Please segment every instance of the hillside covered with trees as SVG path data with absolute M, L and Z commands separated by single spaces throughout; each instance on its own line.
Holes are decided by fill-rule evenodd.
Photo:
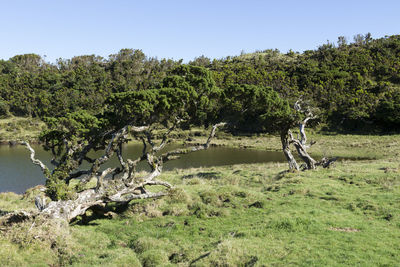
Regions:
M 400 34 L 378 39 L 372 39 L 370 34 L 355 36 L 353 43 L 348 43 L 344 37 L 339 37 L 337 44 L 329 43 L 321 45 L 318 49 L 299 53 L 291 51 L 285 54 L 275 50 L 267 50 L 238 56 L 212 60 L 202 56 L 190 61 L 189 65 L 205 67 L 211 72 L 210 82 L 214 82 L 219 91 L 218 100 L 208 117 L 215 118 L 226 113 L 224 109 L 229 97 L 247 97 L 245 93 L 241 96 L 237 90 L 238 86 L 242 88 L 271 88 L 279 94 L 281 98 L 293 103 L 300 98 L 308 101 L 320 109 L 319 122 L 326 130 L 341 131 L 351 131 L 355 130 L 367 132 L 376 131 L 391 132 L 400 130 Z M 165 78 L 170 75 L 180 76 L 176 67 L 183 65 L 182 61 L 148 58 L 141 50 L 123 49 L 116 54 L 110 55 L 107 59 L 93 55 L 78 56 L 71 59 L 60 59 L 54 64 L 47 63 L 43 58 L 35 54 L 18 55 L 6 60 L 0 60 L 0 116 L 28 116 L 41 118 L 50 117 L 59 117 L 71 112 L 85 110 L 92 114 L 104 112 L 106 101 L 112 94 L 161 88 L 168 86 Z M 257 131 L 249 127 L 240 130 Z M 236 118 L 245 122 L 248 118 Z M 236 95 L 231 93 L 235 89 Z

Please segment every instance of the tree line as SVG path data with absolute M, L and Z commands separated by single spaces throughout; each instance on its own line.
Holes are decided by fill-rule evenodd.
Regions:
M 274 107 L 267 107 L 265 98 L 276 94 L 291 106 L 299 99 L 305 100 L 319 110 L 318 121 L 328 130 L 341 131 L 398 131 L 400 127 L 400 34 L 373 40 L 370 34 L 356 35 L 353 42 L 347 42 L 346 38 L 339 36 L 337 44 L 328 42 L 317 49 L 299 53 L 291 51 L 283 54 L 277 50 L 269 50 L 212 60 L 201 56 L 186 64 L 181 61 L 152 58 L 148 57 L 140 50 L 124 49 L 106 58 L 93 55 L 76 56 L 71 59 L 60 59 L 54 64 L 46 62 L 41 56 L 34 54 L 17 55 L 9 59 L 0 61 L 0 116 L 5 117 L 11 115 L 45 118 L 50 117 L 59 118 L 71 113 L 84 111 L 92 115 L 109 112 L 108 107 L 123 96 L 135 94 L 146 96 L 162 88 L 183 88 L 187 91 L 193 88 L 190 100 L 196 102 L 188 111 L 196 124 L 209 124 L 223 117 L 235 119 L 234 129 L 238 131 L 263 131 L 260 121 L 269 116 L 259 117 L 266 112 L 275 112 Z

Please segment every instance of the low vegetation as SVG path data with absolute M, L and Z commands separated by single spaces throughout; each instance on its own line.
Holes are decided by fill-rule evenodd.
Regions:
M 315 134 L 311 137 L 318 142 L 309 150 L 318 154 L 329 153 L 336 155 L 365 158 L 361 160 L 338 160 L 333 168 L 301 172 L 287 172 L 287 164 L 277 163 L 242 165 L 176 170 L 163 173 L 160 178 L 174 185 L 174 189 L 168 197 L 152 200 L 135 200 L 122 209 L 111 211 L 103 216 L 88 212 L 69 227 L 61 223 L 34 221 L 28 221 L 15 227 L 1 226 L 0 249 L 2 264 L 6 266 L 50 265 L 165 266 L 260 266 L 267 265 L 335 266 L 339 265 L 352 266 L 395 266 L 400 260 L 397 250 L 400 239 L 400 204 L 399 155 L 400 143 L 398 136 L 331 136 Z M 0 194 L 0 205 L 3 213 L 20 209 L 34 208 L 33 199 L 34 193 L 30 192 L 23 197 L 12 193 Z M 243 143 L 255 147 L 262 147 L 267 144 L 272 147 L 279 147 L 280 140 L 271 137 L 251 138 L 242 137 L 240 141 L 236 139 L 225 140 L 225 144 Z M 327 143 L 333 149 L 324 152 Z

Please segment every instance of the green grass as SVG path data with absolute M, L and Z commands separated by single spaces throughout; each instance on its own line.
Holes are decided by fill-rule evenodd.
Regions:
M 0 142 L 19 141 L 25 140 L 26 141 L 37 141 L 40 133 L 46 127 L 44 123 L 38 119 L 34 118 L 15 117 L 14 116 L 4 119 L 0 119 Z
M 76 224 L 69 227 L 40 224 L 33 226 L 31 222 L 18 228 L 0 232 L 0 260 L 4 266 L 45 266 L 50 265 L 95 266 L 283 266 L 291 265 L 308 266 L 397 266 L 400 261 L 398 250 L 400 239 L 400 164 L 397 152 L 400 147 L 399 136 L 329 136 L 315 135 L 310 138 L 319 142 L 310 149 L 311 153 L 323 155 L 325 144 L 332 155 L 366 158 L 358 161 L 340 160 L 333 168 L 294 173 L 286 172 L 287 164 L 279 163 L 240 165 L 170 171 L 163 174 L 161 178 L 174 184 L 176 188 L 170 196 L 155 200 L 144 200 L 132 202 L 128 209 L 113 219 L 95 218 L 83 225 Z M 232 146 L 240 143 L 256 148 L 280 146 L 274 137 L 263 136 L 257 139 L 227 137 L 216 141 Z M 32 198 L 21 199 L 20 195 L 10 194 L 0 194 L 0 209 L 7 211 L 32 206 Z

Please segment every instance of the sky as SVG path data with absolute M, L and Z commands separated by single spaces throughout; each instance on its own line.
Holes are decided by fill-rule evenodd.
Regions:
M 148 57 L 182 59 L 186 62 L 202 55 L 211 58 L 219 58 L 268 49 L 278 49 L 285 54 L 290 49 L 300 52 L 315 49 L 329 41 L 336 43 L 338 36 L 344 36 L 351 42 L 354 35 L 371 33 L 373 38 L 380 38 L 387 35 L 400 34 L 400 1 L 396 0 L 333 0 L 329 1 L 285 0 L 278 1 L 260 0 L 146 0 L 137 1 L 133 0 L 67 0 L 0 0 L 0 59 L 6 60 L 16 55 L 34 52 L 53 64 L 58 58 L 68 59 L 74 56 L 95 54 L 106 58 L 124 48 L 141 49 Z

